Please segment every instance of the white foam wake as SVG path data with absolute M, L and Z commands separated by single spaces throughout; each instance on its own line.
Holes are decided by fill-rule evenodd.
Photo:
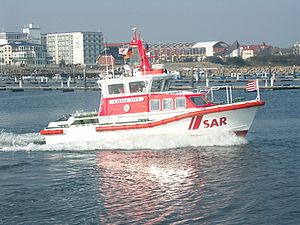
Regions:
M 228 133 L 216 133 L 212 135 L 183 137 L 171 135 L 149 135 L 145 134 L 137 136 L 130 136 L 112 137 L 91 142 L 81 142 L 48 146 L 46 145 L 43 137 L 38 133 L 31 133 L 19 134 L 9 133 L 2 131 L 0 134 L 0 151 L 49 151 L 74 150 L 76 151 L 81 150 L 116 149 L 128 149 L 132 150 L 137 149 L 167 149 L 185 147 L 194 146 L 192 147 L 205 146 L 230 146 L 247 144 L 247 140 Z
M 46 143 L 45 142 L 42 136 L 37 133 L 33 133 L 17 134 L 1 131 L 0 134 L 0 150 L 13 150 L 21 148 L 22 149 L 27 146 L 32 144 L 36 145 L 40 145 L 44 143 Z

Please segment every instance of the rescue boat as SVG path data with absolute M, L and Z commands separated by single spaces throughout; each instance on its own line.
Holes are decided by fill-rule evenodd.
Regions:
M 256 99 L 250 100 L 242 100 L 237 101 L 233 97 L 231 86 L 219 86 L 207 88 L 203 90 L 199 89 L 187 90 L 175 90 L 170 88 L 175 78 L 174 74 L 166 72 L 163 68 L 157 67 L 151 65 L 147 51 L 139 34 L 134 30 L 133 37 L 129 45 L 130 48 L 135 49 L 138 54 L 141 63 L 133 69 L 119 77 L 106 77 L 98 81 L 101 93 L 99 112 L 83 113 L 75 113 L 49 123 L 48 127 L 40 131 L 41 135 L 45 136 L 46 144 L 49 145 L 65 143 L 72 143 L 86 141 L 98 141 L 110 137 L 126 135 L 134 136 L 146 133 L 150 135 L 173 135 L 175 137 L 205 135 L 220 131 L 233 133 L 239 136 L 245 136 L 249 130 L 256 114 L 257 109 L 266 103 L 260 100 L 258 82 L 252 83 L 251 90 L 257 91 Z M 224 90 L 225 102 L 215 102 L 216 91 Z

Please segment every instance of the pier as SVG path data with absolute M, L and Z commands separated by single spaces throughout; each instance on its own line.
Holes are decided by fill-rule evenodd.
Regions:
M 172 90 L 181 89 L 202 88 L 212 86 L 225 85 L 230 86 L 234 89 L 244 89 L 248 80 L 259 79 L 260 90 L 291 90 L 300 89 L 300 67 L 293 66 L 287 67 L 227 67 L 209 63 L 190 62 L 192 63 L 170 63 L 165 65 L 165 68 L 173 73 L 177 74 L 178 78 L 172 85 Z M 100 91 L 97 82 L 101 75 L 106 73 L 105 69 L 101 67 L 90 68 L 76 67 L 75 66 L 62 68 L 53 66 L 43 67 L 29 67 L 23 68 L 11 66 L 6 66 L 4 70 L 5 73 L 0 76 L 0 91 L 10 91 L 14 92 L 31 91 L 54 91 L 69 92 L 82 90 L 91 91 Z M 114 75 L 119 76 L 122 72 L 123 66 L 115 67 Z
M 294 85 L 292 86 L 259 86 L 260 90 L 275 90 L 273 91 L 280 90 L 291 90 L 300 89 L 300 85 Z M 194 87 L 188 86 L 177 86 L 175 87 L 173 86 L 169 87 L 173 90 L 183 90 L 197 88 L 206 88 L 206 86 L 198 86 Z M 246 86 L 239 86 L 231 85 L 232 89 L 237 90 L 245 90 Z
M 54 86 L 50 87 L 44 87 L 38 86 L 40 87 L 34 86 L 20 87 L 16 87 L 8 86 L 6 87 L 0 87 L 0 91 L 3 91 L 8 90 L 14 92 L 27 91 L 25 90 L 36 91 L 51 91 L 56 90 L 64 92 L 71 92 L 75 90 L 86 90 L 99 91 L 100 89 L 96 87 L 60 87 Z
M 76 86 L 69 87 L 53 86 L 26 86 L 22 87 L 12 86 L 0 86 L 0 91 L 10 91 L 14 92 L 31 91 L 59 91 L 63 92 L 84 91 L 100 91 L 100 88 L 96 86 L 92 87 Z M 202 88 L 207 88 L 207 86 L 203 83 L 196 83 L 192 86 L 191 84 L 184 81 L 182 82 L 181 83 L 180 81 L 175 84 L 171 85 L 171 89 L 174 90 L 180 90 Z M 291 90 L 300 89 L 300 85 L 282 85 L 266 86 L 260 85 L 260 89 L 263 90 Z M 223 85 L 227 85 L 232 87 L 232 89 L 238 89 L 242 90 L 246 88 L 246 86 L 244 85 L 232 85 L 229 83 L 222 84 Z M 221 84 L 213 84 L 214 82 L 210 82 L 211 84 L 210 86 L 214 86 L 221 85 Z

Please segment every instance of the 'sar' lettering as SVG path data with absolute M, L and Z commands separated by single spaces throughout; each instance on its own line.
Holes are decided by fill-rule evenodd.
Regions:
M 209 119 L 203 121 L 204 127 L 205 128 L 209 128 L 216 127 L 220 126 L 227 125 L 227 119 L 226 117 L 222 117 L 218 119 L 207 120 Z

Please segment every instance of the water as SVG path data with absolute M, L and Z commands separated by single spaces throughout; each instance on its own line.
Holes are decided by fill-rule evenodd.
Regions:
M 260 109 L 246 140 L 230 136 L 224 136 L 217 139 L 203 138 L 200 141 L 167 137 L 162 139 L 158 137 L 127 139 L 112 140 L 108 143 L 83 143 L 77 146 L 63 145 L 51 147 L 46 146 L 38 131 L 46 126 L 48 122 L 62 115 L 79 110 L 93 111 L 98 109 L 99 93 L 95 91 L 66 93 L 55 91 L 29 91 L 14 93 L 7 91 L 0 91 L 0 224 L 142 224 L 300 224 L 300 159 L 299 154 L 300 146 L 299 135 L 300 127 L 299 107 L 300 90 L 291 91 L 266 91 L 261 93 L 262 98 L 268 103 Z

